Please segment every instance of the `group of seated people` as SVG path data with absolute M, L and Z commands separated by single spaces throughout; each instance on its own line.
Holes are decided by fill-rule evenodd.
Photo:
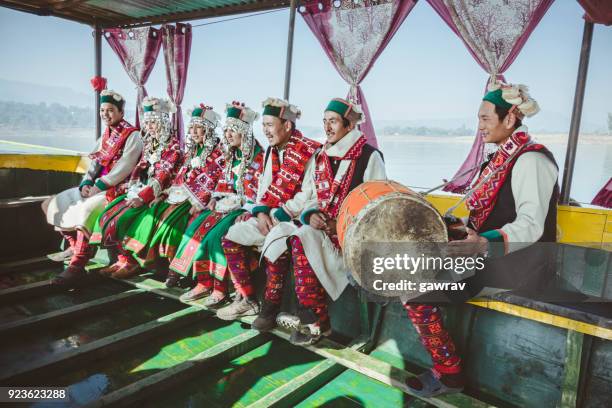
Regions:
M 142 102 L 141 130 L 124 120 L 125 98 L 112 90 L 102 90 L 100 97 L 100 116 L 107 127 L 90 157 L 92 162 L 80 185 L 50 198 L 42 205 L 49 223 L 60 231 L 72 250 L 69 266 L 52 281 L 58 285 L 71 285 L 87 276 L 85 267 L 98 247 L 106 247 L 117 261 L 98 272 L 122 280 L 150 270 L 168 270 L 165 285 L 175 288 L 184 276 L 192 278 L 195 285 L 181 296 L 181 301 L 199 301 L 225 320 L 257 315 L 251 327 L 266 332 L 279 325 L 291 329 L 291 343 L 309 346 L 332 332 L 327 302 L 336 300 L 349 283 L 336 228 L 339 209 L 350 191 L 365 181 L 387 179 L 382 153 L 368 144 L 358 125 L 366 119 L 357 103 L 341 98 L 332 99 L 323 109 L 324 144 L 304 136 L 295 126 L 302 113 L 296 106 L 280 98 L 268 98 L 263 102 L 262 125 L 269 147 L 265 150 L 253 134 L 253 127 L 260 114 L 236 100 L 226 105 L 221 137 L 217 132 L 222 116 L 203 103 L 191 109 L 186 140 L 180 141 L 171 116 L 177 109 L 166 99 L 148 97 Z M 405 307 L 434 363 L 434 368 L 407 382 L 412 391 L 425 397 L 463 389 L 460 361 L 453 342 L 443 325 L 440 309 L 432 305 L 405 303 Z M 531 101 L 525 91 L 513 96 L 502 86 L 486 95 L 479 113 L 479 124 L 486 141 L 499 144 L 501 153 L 508 157 L 501 144 L 534 145 L 521 125 L 521 104 Z M 532 240 L 516 215 L 507 214 L 488 208 L 477 207 L 483 200 L 475 201 L 466 246 L 485 249 L 488 241 Z M 281 313 L 281 299 L 287 275 L 293 271 L 298 308 L 296 315 Z M 523 173 L 553 166 L 527 154 L 522 158 Z M 265 288 L 262 301 L 258 300 L 252 279 L 260 264 L 265 272 Z M 478 190 L 495 197 L 501 187 L 485 183 Z M 533 219 L 543 225 L 548 210 L 540 205 Z M 534 201 L 531 190 L 515 196 L 517 210 L 521 199 Z M 500 164 L 494 157 L 482 172 Z M 512 156 L 517 168 L 522 168 L 517 154 Z M 523 174 L 514 174 L 511 188 Z M 496 225 L 485 225 L 492 218 Z M 547 178 L 529 176 L 537 181 Z

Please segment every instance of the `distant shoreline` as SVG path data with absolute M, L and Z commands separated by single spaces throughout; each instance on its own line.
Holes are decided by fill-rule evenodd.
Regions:
M 378 135 L 378 140 L 383 143 L 386 142 L 418 142 L 441 143 L 473 143 L 475 135 L 457 136 L 433 136 L 413 135 L 407 134 L 405 135 Z M 612 144 L 612 135 L 588 134 L 581 134 L 579 137 L 579 143 L 592 144 L 598 144 L 605 145 Z M 562 133 L 540 134 L 537 133 L 532 136 L 537 140 L 543 143 L 560 144 L 558 143 L 567 144 L 568 135 Z

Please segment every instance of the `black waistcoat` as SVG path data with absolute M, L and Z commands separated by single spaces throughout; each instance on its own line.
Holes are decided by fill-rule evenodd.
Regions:
M 362 149 L 362 153 L 356 161 L 356 165 L 351 182 L 349 187 L 349 191 L 351 191 L 359 185 L 364 182 L 363 178 L 365 172 L 367 168 L 368 163 L 373 152 L 377 152 L 383 157 L 382 153 L 377 149 L 373 147 L 366 143 Z M 337 159 L 333 157 L 330 157 L 331 166 L 333 175 L 335 176 L 339 167 L 341 160 Z
M 498 193 L 497 199 L 493 209 L 481 227 L 477 232 L 483 232 L 491 230 L 499 229 L 506 224 L 513 222 L 516 218 L 516 206 L 511 185 L 512 171 L 510 171 Z M 559 185 L 556 183 L 549 201 L 548 210 L 545 220 L 543 235 L 537 242 L 556 242 L 557 209 L 556 205 L 559 197 Z M 539 150 L 529 150 L 544 155 L 558 168 L 554 157 L 550 151 L 545 147 Z M 490 161 L 486 161 L 481 168 L 481 173 L 489 162 Z M 523 151 L 514 160 L 518 160 Z

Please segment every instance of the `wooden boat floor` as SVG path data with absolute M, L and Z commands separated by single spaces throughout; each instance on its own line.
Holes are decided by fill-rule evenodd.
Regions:
M 146 294 L 141 296 L 138 303 L 133 303 L 123 308 L 114 308 L 107 313 L 98 313 L 94 315 L 88 315 L 75 319 L 67 319 L 48 328 L 36 329 L 14 336 L 8 336 L 0 341 L 2 349 L 0 356 L 0 366 L 7 367 L 27 364 L 33 362 L 77 348 L 120 331 L 155 319 L 183 308 L 184 306 L 170 300 Z M 57 305 L 59 310 L 65 304 L 74 305 L 93 297 L 83 298 L 81 292 L 53 296 L 60 298 L 61 302 L 50 302 L 45 305 Z M 93 291 L 90 287 L 87 291 Z M 146 307 L 141 306 L 146 303 Z

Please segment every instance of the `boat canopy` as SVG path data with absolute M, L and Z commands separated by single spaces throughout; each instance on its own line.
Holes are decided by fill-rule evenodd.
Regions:
M 39 0 L 33 1 L 1 0 L 0 5 L 17 10 L 43 16 L 53 16 L 101 28 L 142 26 L 224 16 L 241 13 L 290 7 L 290 0 L 157 0 L 153 1 L 145 0 Z

